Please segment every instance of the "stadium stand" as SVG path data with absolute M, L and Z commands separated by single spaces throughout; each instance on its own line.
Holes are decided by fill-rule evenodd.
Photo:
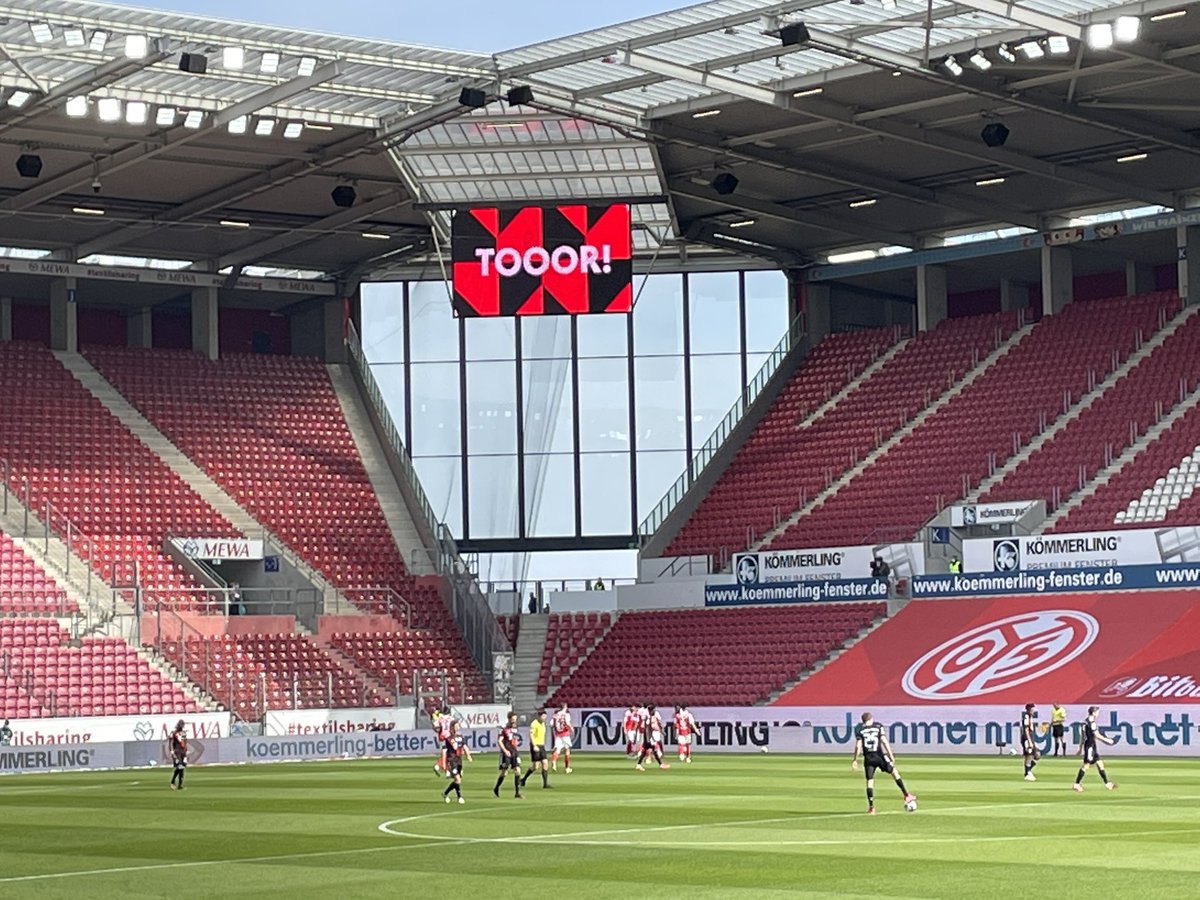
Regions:
M 377 632 L 370 634 L 335 632 L 330 637 L 330 645 L 389 687 L 398 687 L 401 695 L 411 695 L 413 691 L 413 672 L 419 669 L 424 673 L 442 671 L 448 674 L 446 682 L 448 698 L 452 703 L 471 703 L 486 702 L 491 696 L 457 635 L 450 637 L 422 632 Z M 423 674 L 422 688 L 429 689 L 436 687 L 436 676 Z
M 1189 393 L 1200 383 L 1200 316 L 1190 315 L 1156 348 L 1089 405 L 1080 414 L 979 499 L 984 502 L 1043 498 L 1052 512 L 1056 499 L 1067 499 L 1119 455 L 1180 400 L 1180 392 Z M 1114 523 L 1123 523 L 1123 513 L 1117 513 Z M 1143 520 L 1132 519 L 1133 525 Z
M 0 614 L 16 613 L 31 614 L 47 613 L 64 615 L 78 611 L 78 606 L 56 582 L 6 534 L 0 533 Z
M 363 601 L 373 595 L 356 589 L 387 586 L 411 605 L 411 625 L 424 631 L 416 649 L 429 648 L 431 654 L 405 653 L 406 666 L 424 668 L 450 667 L 451 676 L 464 676 L 474 697 L 481 693 L 479 676 L 443 601 L 435 578 L 411 576 L 390 533 L 324 367 L 316 360 L 287 357 L 232 355 L 213 362 L 191 352 L 90 347 L 85 355 L 118 390 L 247 510 L 365 610 L 405 616 L 385 601 Z M 396 673 L 385 661 L 371 659 L 368 671 Z
M 803 365 L 781 398 L 783 408 L 769 412 L 664 555 L 709 554 L 719 557 L 746 548 L 748 531 L 757 541 L 800 506 L 802 496 L 813 497 L 883 442 L 999 344 L 1017 327 L 1017 313 L 1001 313 L 945 321 L 932 331 L 913 338 L 892 358 L 854 386 L 841 400 L 813 421 L 802 421 L 832 393 L 851 382 L 895 338 L 892 331 L 854 333 L 829 337 L 815 349 L 812 361 Z
M 622 706 L 647 696 L 699 705 L 751 705 L 761 701 L 820 662 L 886 613 L 884 603 L 852 603 L 815 606 L 756 606 L 720 609 L 629 612 L 620 615 L 604 639 L 552 697 L 551 703 L 567 702 L 573 705 Z
M 1119 522 L 1118 517 L 1123 512 L 1165 473 L 1194 451 L 1200 429 L 1200 407 L 1194 406 L 1175 421 L 1112 476 L 1055 523 L 1052 530 L 1056 532 L 1103 530 L 1121 527 L 1137 527 L 1146 523 L 1127 517 Z M 1171 525 L 1187 521 L 1188 508 L 1171 516 Z
M 613 617 L 608 612 L 598 613 L 585 613 L 562 614 L 552 613 L 549 617 L 546 640 L 542 655 L 537 690 L 539 694 L 546 694 L 559 687 L 577 664 L 604 639 L 606 632 L 612 624 Z
M 86 638 L 71 647 L 68 634 L 54 618 L 31 619 L 11 617 L 0 619 L 0 692 L 5 716 L 17 718 L 75 715 L 86 716 L 201 712 L 200 706 L 120 638 Z
M 499 615 L 497 620 L 510 646 L 514 648 L 516 647 L 520 629 L 520 615 Z
M 164 642 L 164 656 L 183 670 L 210 694 L 242 719 L 258 719 L 266 709 L 381 706 L 390 705 L 391 698 L 369 684 L 358 674 L 341 665 L 326 651 L 303 635 L 278 633 L 200 638 Z
M 1167 293 L 1128 298 L 1123 297 L 1072 304 L 1057 315 L 1043 319 L 983 373 L 881 457 L 768 544 L 773 549 L 850 545 L 908 539 L 944 506 L 960 498 L 979 483 L 1120 364 L 1178 308 L 1178 299 Z
M 4 416 L 0 417 L 0 458 L 9 462 L 9 486 L 38 515 L 49 502 L 56 511 L 51 527 L 61 536 L 65 530 L 64 516 L 96 545 L 92 568 L 106 581 L 130 562 L 136 562 L 141 585 L 154 591 L 152 603 L 167 600 L 186 605 L 188 595 L 170 592 L 198 587 L 182 568 L 162 552 L 164 540 L 171 535 L 238 537 L 234 528 L 120 424 L 45 348 L 25 342 L 0 343 L 0 380 L 6 391 Z

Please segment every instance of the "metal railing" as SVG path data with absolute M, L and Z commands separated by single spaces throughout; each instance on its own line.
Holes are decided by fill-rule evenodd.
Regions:
M 707 440 L 694 454 L 685 469 L 639 526 L 639 533 L 644 540 L 655 533 L 724 445 L 749 408 L 758 398 L 783 361 L 807 331 L 802 313 L 791 322 L 785 334 Z
M 346 341 L 351 362 L 365 390 L 365 398 L 370 404 L 382 428 L 383 436 L 399 463 L 401 473 L 416 504 L 416 509 L 436 543 L 435 570 L 446 579 L 450 587 L 448 606 L 481 673 L 490 685 L 494 653 L 512 650 L 507 639 L 499 627 L 477 580 L 463 560 L 449 529 L 440 522 L 421 484 L 411 457 L 397 428 L 365 356 L 358 333 L 352 323 L 348 327 Z

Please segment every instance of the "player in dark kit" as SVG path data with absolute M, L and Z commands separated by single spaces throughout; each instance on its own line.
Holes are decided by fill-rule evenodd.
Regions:
M 661 717 L 652 703 L 645 706 L 646 715 L 638 721 L 642 739 L 642 748 L 635 767 L 637 771 L 644 771 L 644 764 L 648 756 L 652 756 L 660 769 L 669 769 L 670 765 L 664 762 L 662 748 L 662 733 L 663 727 Z
M 1099 706 L 1091 706 L 1082 727 L 1080 750 L 1083 760 L 1072 788 L 1076 792 L 1083 792 L 1082 781 L 1090 765 L 1095 764 L 1106 788 L 1110 791 L 1116 789 L 1116 783 L 1109 780 L 1098 749 L 1098 743 L 1114 744 L 1113 740 L 1102 734 L 1096 720 Z
M 173 766 L 173 773 L 170 784 L 172 790 L 184 790 L 184 779 L 187 763 L 187 753 L 188 741 L 184 730 L 185 724 L 183 720 L 179 720 L 174 730 L 169 737 L 169 750 Z
M 465 803 L 461 790 L 461 777 L 463 757 L 468 761 L 472 761 L 472 756 L 470 751 L 463 741 L 458 731 L 457 722 L 451 726 L 449 735 L 444 742 L 442 752 L 447 774 L 451 780 L 443 793 L 444 802 L 449 803 L 451 790 L 455 793 L 460 804 Z
M 871 713 L 866 712 L 861 715 L 862 724 L 857 728 L 854 755 L 852 761 L 852 770 L 857 770 L 859 756 L 863 758 L 868 804 L 868 814 L 874 815 L 876 811 L 874 801 L 874 775 L 876 770 L 880 770 L 892 776 L 904 798 L 906 809 L 915 810 L 915 796 L 907 791 L 904 782 L 895 766 L 894 755 L 887 740 L 884 727 L 874 721 Z
M 1040 754 L 1035 746 L 1034 729 L 1034 722 L 1036 715 L 1036 709 L 1035 704 L 1030 703 L 1025 706 L 1021 716 L 1020 727 L 1020 737 L 1021 751 L 1024 762 L 1024 781 L 1037 781 L 1032 770 L 1037 764 Z
M 499 746 L 499 775 L 493 791 L 495 796 L 499 798 L 499 791 L 508 772 L 512 772 L 515 792 L 514 797 L 518 799 L 522 798 L 521 789 L 521 766 L 519 754 L 517 723 L 517 714 L 510 712 L 507 718 L 507 724 L 501 729 L 498 742 Z

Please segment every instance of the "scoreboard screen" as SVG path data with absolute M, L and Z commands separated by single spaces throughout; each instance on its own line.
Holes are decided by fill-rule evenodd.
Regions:
M 630 208 L 626 203 L 603 206 L 581 205 L 540 206 L 517 208 L 479 207 L 456 213 L 452 229 L 453 303 L 456 316 L 498 316 L 575 315 L 594 313 L 629 313 L 632 308 L 632 249 Z

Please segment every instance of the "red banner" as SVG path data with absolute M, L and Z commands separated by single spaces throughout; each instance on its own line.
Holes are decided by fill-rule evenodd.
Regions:
M 780 706 L 978 703 L 1011 704 L 1062 702 L 1195 703 L 1200 697 L 1200 609 L 1196 592 L 1178 591 L 1112 595 L 1075 595 L 912 602 L 834 662 L 775 701 Z

